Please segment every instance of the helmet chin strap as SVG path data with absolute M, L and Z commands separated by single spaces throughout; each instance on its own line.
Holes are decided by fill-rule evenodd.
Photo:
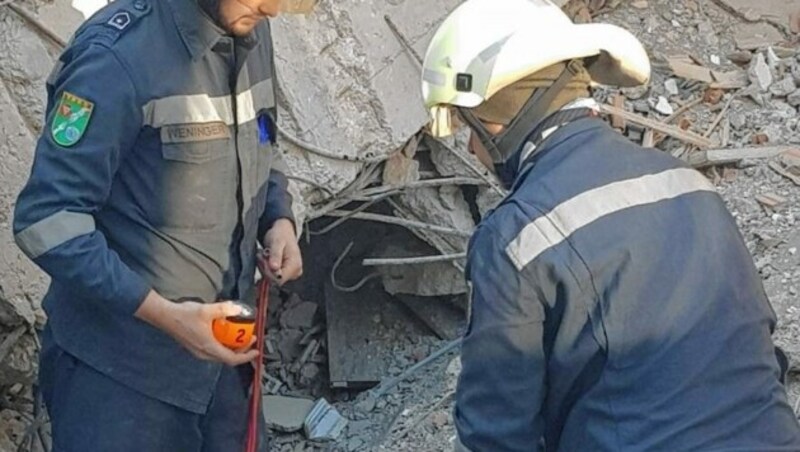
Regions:
M 470 128 L 477 134 L 479 139 L 490 155 L 494 163 L 496 172 L 505 185 L 509 186 L 513 181 L 513 177 L 516 171 L 516 165 L 509 165 L 508 162 L 517 150 L 521 148 L 531 131 L 546 118 L 548 108 L 564 88 L 573 78 L 584 70 L 583 63 L 579 60 L 571 60 L 553 84 L 545 89 L 536 90 L 523 107 L 521 111 L 501 134 L 495 135 L 488 131 L 481 120 L 476 117 L 470 109 L 458 107 L 458 112 Z

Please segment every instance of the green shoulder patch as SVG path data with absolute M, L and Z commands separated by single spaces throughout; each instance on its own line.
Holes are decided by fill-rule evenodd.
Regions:
M 84 134 L 87 128 L 94 108 L 94 104 L 87 100 L 83 99 L 68 92 L 64 91 L 55 112 L 51 126 L 51 131 L 54 141 L 61 146 L 68 147 L 75 145 L 81 138 Z

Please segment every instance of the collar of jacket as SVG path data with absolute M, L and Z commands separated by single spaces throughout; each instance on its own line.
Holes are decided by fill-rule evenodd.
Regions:
M 197 0 L 167 0 L 172 12 L 174 20 L 182 40 L 192 59 L 196 60 L 210 50 L 222 39 L 226 37 L 226 32 L 204 13 Z M 239 39 L 240 43 L 248 48 L 252 48 L 259 42 L 254 32 L 247 36 Z
M 543 123 L 551 122 L 554 118 L 557 122 L 552 125 L 543 125 L 544 129 L 539 131 L 540 125 L 535 126 L 531 131 L 523 146 L 514 153 L 509 160 L 508 164 L 514 173 L 511 179 L 515 181 L 528 165 L 545 145 L 549 138 L 558 130 L 568 124 L 578 119 L 585 117 L 585 114 L 579 114 L 578 110 L 589 110 L 596 115 L 599 111 L 599 106 L 595 100 L 591 98 L 578 98 L 566 105 L 543 121 Z M 576 111 L 576 115 L 568 115 L 572 111 Z M 558 123 L 558 115 L 564 118 Z M 533 138 L 533 134 L 539 135 Z

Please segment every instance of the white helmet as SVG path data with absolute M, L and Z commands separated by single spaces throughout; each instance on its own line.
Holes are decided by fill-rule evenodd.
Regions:
M 528 76 L 557 63 L 596 57 L 586 68 L 592 81 L 599 84 L 629 87 L 647 83 L 650 76 L 650 62 L 643 45 L 629 32 L 616 26 L 605 24 L 574 25 L 560 8 L 548 0 L 466 0 L 441 25 L 429 45 L 424 62 L 422 89 L 425 106 L 431 111 L 432 121 L 431 130 L 434 136 L 448 136 L 451 132 L 451 107 L 473 108 L 479 105 L 504 88 Z

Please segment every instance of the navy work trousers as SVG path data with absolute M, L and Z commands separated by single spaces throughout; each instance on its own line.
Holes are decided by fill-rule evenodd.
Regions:
M 53 452 L 238 452 L 244 450 L 249 406 L 249 390 L 253 373 L 250 364 L 236 368 L 225 367 L 220 376 L 213 399 L 205 415 L 189 412 L 139 393 L 107 377 L 63 350 L 53 340 L 51 332 L 47 328 L 42 336 L 39 383 L 52 423 Z M 259 427 L 260 437 L 259 451 L 267 451 L 263 416 Z

